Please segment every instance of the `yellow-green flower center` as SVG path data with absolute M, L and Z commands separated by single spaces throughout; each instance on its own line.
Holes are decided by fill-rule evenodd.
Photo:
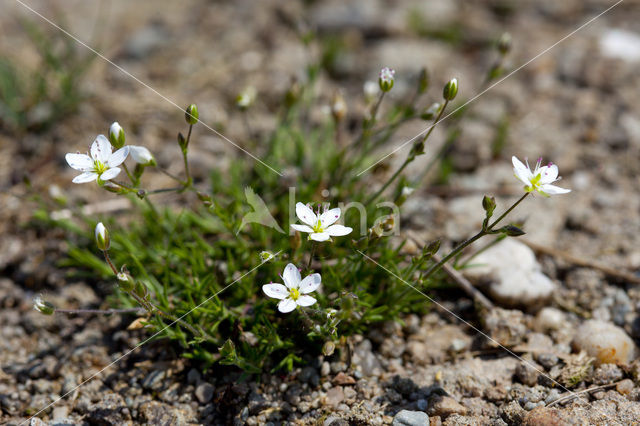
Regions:
M 300 296 L 300 293 L 298 289 L 296 288 L 293 288 L 289 289 L 289 295 L 292 300 L 297 301 L 297 300 Z
M 100 175 L 110 168 L 105 164 L 100 161 L 96 160 L 94 162 L 94 171 L 99 175 Z
M 322 227 L 321 221 L 319 220 L 318 220 L 316 225 L 312 228 L 315 234 L 316 233 L 320 233 L 324 232 L 324 229 Z

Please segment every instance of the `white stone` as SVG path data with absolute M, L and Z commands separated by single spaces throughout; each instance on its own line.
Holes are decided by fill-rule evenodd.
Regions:
M 640 35 L 634 32 L 618 29 L 610 29 L 604 33 L 600 40 L 600 49 L 603 54 L 608 57 L 622 59 L 631 62 L 640 60 Z
M 529 247 L 513 238 L 508 238 L 484 251 L 472 260 L 469 267 L 464 270 L 465 275 L 473 281 L 488 284 L 489 293 L 496 302 L 508 307 L 519 306 L 524 306 L 528 308 L 536 308 L 550 298 L 556 286 L 546 275 L 541 272 L 541 266 L 537 261 L 533 252 Z
M 598 320 L 588 320 L 577 328 L 573 341 L 574 348 L 579 351 L 583 350 L 589 355 L 596 358 L 599 363 L 629 364 L 638 357 L 639 353 L 638 349 L 634 342 L 626 333 L 623 329 L 611 323 Z

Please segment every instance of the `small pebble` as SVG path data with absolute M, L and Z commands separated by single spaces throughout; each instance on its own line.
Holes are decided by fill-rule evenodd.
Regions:
M 421 411 L 416 411 L 402 410 L 395 415 L 393 419 L 392 426 L 422 426 L 429 425 L 429 416 L 425 413 Z
M 616 385 L 616 389 L 620 394 L 625 395 L 630 395 L 633 390 L 635 386 L 634 382 L 630 379 L 625 379 L 621 381 Z

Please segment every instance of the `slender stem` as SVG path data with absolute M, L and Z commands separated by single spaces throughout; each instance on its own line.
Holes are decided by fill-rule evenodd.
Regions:
M 400 174 L 406 167 L 409 164 L 415 159 L 416 154 L 412 151 L 407 158 L 400 167 L 387 181 L 373 196 L 371 196 L 365 204 L 369 204 L 376 200 L 388 187 Z M 449 101 L 446 100 L 434 122 L 419 143 L 424 144 L 431 134 L 433 130 L 439 122 L 447 106 Z M 414 143 L 414 147 L 415 145 L 418 143 Z
M 124 163 L 122 163 L 122 165 L 128 177 L 132 184 L 132 185 L 136 185 L 136 181 L 133 177 L 133 176 L 130 172 L 126 164 Z
M 449 260 L 455 256 L 468 246 L 485 235 L 489 234 L 496 225 L 505 217 L 519 204 L 531 193 L 527 192 L 519 199 L 500 216 L 485 229 L 483 229 L 475 235 L 460 244 L 439 262 L 433 266 L 423 275 L 423 279 L 427 278 L 437 271 Z
M 155 313 L 168 319 L 182 326 L 187 329 L 195 336 L 201 337 L 205 337 L 209 339 L 213 339 L 209 335 L 198 330 L 197 329 L 181 319 L 171 314 L 165 312 L 160 309 L 155 305 L 151 305 L 153 308 Z
M 508 209 L 497 219 L 492 223 L 489 225 L 487 229 L 490 230 L 505 217 L 531 193 L 527 192 L 518 200 Z
M 311 269 L 311 265 L 313 260 L 313 258 L 317 243 L 314 241 L 313 241 L 309 258 L 309 261 L 306 269 L 309 270 Z
M 185 149 L 182 150 L 184 165 L 186 178 L 187 178 L 185 183 L 184 185 L 184 189 L 191 186 L 193 181 L 190 174 L 187 155 L 188 147 L 189 144 L 193 126 L 194 125 L 190 124 L 185 144 Z
M 57 313 L 72 314 L 106 314 L 104 315 L 115 314 L 138 313 L 146 312 L 145 308 L 129 308 L 125 309 L 110 309 L 106 310 L 94 309 L 56 309 L 55 312 Z
M 106 261 L 111 268 L 114 274 L 117 275 L 118 273 L 117 269 L 112 262 L 109 255 L 107 250 L 103 250 L 103 253 Z

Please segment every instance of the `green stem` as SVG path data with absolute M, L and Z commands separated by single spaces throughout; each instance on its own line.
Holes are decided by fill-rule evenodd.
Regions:
M 314 241 L 313 241 L 309 258 L 309 261 L 307 266 L 307 270 L 310 270 L 313 259 L 313 258 L 317 243 Z
M 130 172 L 126 164 L 124 163 L 122 163 L 122 165 L 128 177 L 132 184 L 133 185 L 137 185 L 137 183 L 133 176 Z
M 147 311 L 143 308 L 128 308 L 126 309 L 110 309 L 106 310 L 94 309 L 56 309 L 55 313 L 74 314 L 103 314 L 107 315 L 112 314 L 140 313 Z
M 190 173 L 188 162 L 187 153 L 193 126 L 194 125 L 190 124 L 185 144 L 185 148 L 182 151 L 185 171 L 186 179 L 183 190 L 191 186 L 193 182 Z
M 475 235 L 460 244 L 451 252 L 435 265 L 430 268 L 423 276 L 422 279 L 426 279 L 441 268 L 446 262 L 455 256 L 468 246 L 482 237 L 490 233 L 494 227 L 531 193 L 527 192 L 519 199 L 498 218 L 484 229 L 483 229 Z
M 406 167 L 409 164 L 415 159 L 416 153 L 414 153 L 412 148 L 412 151 L 407 158 L 400 167 L 387 181 L 374 195 L 369 198 L 365 204 L 370 204 L 378 198 L 388 187 L 402 172 Z M 449 101 L 446 100 L 434 122 L 420 142 L 414 143 L 414 148 L 418 143 L 424 144 L 431 134 L 433 130 L 439 122 L 447 106 Z

